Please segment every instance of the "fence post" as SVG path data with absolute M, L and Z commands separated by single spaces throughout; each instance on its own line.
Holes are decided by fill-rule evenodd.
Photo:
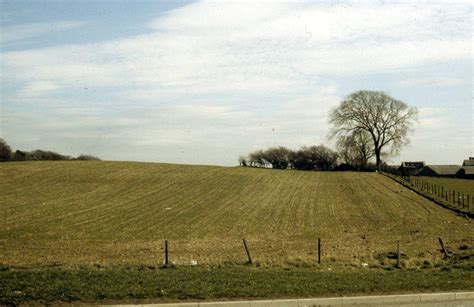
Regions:
M 440 244 L 443 252 L 445 256 L 445 258 L 449 258 L 450 257 L 441 238 L 438 238 Z
M 400 268 L 400 242 L 398 239 L 397 244 L 397 260 L 396 267 L 399 268 Z
M 248 263 L 251 264 L 253 263 L 250 252 L 249 250 L 245 239 L 243 239 L 243 243 L 248 257 Z
M 167 260 L 169 260 L 168 255 L 168 240 L 165 240 L 165 266 L 168 266 L 169 261 Z
M 460 192 L 458 192 L 457 195 L 458 196 L 457 199 L 458 207 L 460 207 Z
M 462 195 L 462 207 L 465 208 L 464 194 L 463 192 Z
M 444 188 L 445 187 L 441 186 L 441 197 L 444 198 Z
M 322 263 L 321 262 L 321 240 L 319 237 L 317 242 L 318 256 L 318 264 Z

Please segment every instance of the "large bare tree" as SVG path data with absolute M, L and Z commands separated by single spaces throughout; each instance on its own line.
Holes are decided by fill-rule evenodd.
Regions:
M 409 106 L 402 101 L 394 99 L 383 92 L 377 91 L 360 90 L 351 94 L 344 99 L 337 108 L 333 109 L 330 114 L 330 122 L 332 126 L 331 135 L 339 138 L 348 136 L 362 132 L 366 132 L 371 136 L 373 148 L 373 154 L 375 155 L 377 168 L 379 171 L 381 166 L 381 155 L 384 153 L 396 154 L 405 145 L 409 143 L 409 139 L 408 135 L 412 128 L 413 124 L 417 118 L 417 109 Z

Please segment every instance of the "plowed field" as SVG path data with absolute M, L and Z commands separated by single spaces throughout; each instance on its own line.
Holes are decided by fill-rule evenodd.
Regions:
M 280 170 L 122 162 L 67 161 L 63 162 L 29 162 L 1 163 L 0 168 L 0 263 L 15 265 L 139 264 L 161 264 L 163 260 L 163 241 L 169 240 L 171 261 L 180 264 L 189 264 L 193 261 L 202 264 L 242 263 L 247 261 L 241 239 L 247 239 L 254 260 L 263 265 L 302 264 L 314 263 L 316 239 L 321 237 L 323 261 L 358 264 L 365 262 L 384 261 L 384 255 L 395 250 L 397 240 L 401 240 L 401 248 L 408 262 L 441 257 L 437 239 L 441 236 L 450 249 L 454 250 L 461 246 L 472 246 L 474 231 L 472 220 L 459 216 L 428 201 L 389 179 L 376 173 L 284 171 Z

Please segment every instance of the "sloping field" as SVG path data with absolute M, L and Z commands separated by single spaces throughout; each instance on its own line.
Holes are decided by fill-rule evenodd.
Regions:
M 191 260 L 207 264 L 244 263 L 246 259 L 241 240 L 246 237 L 254 259 L 264 265 L 314 263 L 316 238 L 322 238 L 323 261 L 352 263 L 384 261 L 386 253 L 395 251 L 396 240 L 401 240 L 401 249 L 407 256 L 406 261 L 417 261 L 442 257 L 436 240 L 441 236 L 450 249 L 472 245 L 474 234 L 473 222 L 437 206 L 382 175 L 371 173 L 310 172 L 143 163 L 66 161 L 53 162 L 1 163 L 0 168 L 0 207 L 2 219 L 0 226 L 0 263 L 16 265 L 133 264 L 160 264 L 163 260 L 163 240 L 170 240 L 170 260 L 179 264 L 189 264 Z

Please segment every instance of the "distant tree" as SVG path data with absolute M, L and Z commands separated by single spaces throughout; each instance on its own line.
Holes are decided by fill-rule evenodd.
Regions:
M 332 126 L 331 135 L 336 137 L 352 135 L 353 133 L 366 132 L 371 136 L 374 155 L 375 155 L 377 169 L 381 170 L 381 157 L 386 148 L 387 153 L 394 154 L 398 153 L 403 146 L 409 143 L 408 133 L 411 131 L 413 124 L 417 117 L 417 109 L 409 106 L 405 103 L 389 96 L 383 92 L 362 90 L 352 93 L 343 100 L 338 107 L 332 110 L 330 114 L 330 122 Z
M 12 157 L 12 152 L 11 148 L 6 142 L 3 138 L 0 138 L 0 161 L 4 162 L 5 161 L 10 161 Z
M 32 151 L 28 155 L 30 160 L 69 160 L 72 158 L 52 151 L 38 150 L 40 149 Z
M 98 158 L 98 157 L 90 155 L 84 154 L 82 154 L 75 159 L 77 160 L 88 160 L 99 161 L 102 160 Z
M 316 146 L 305 146 L 301 147 L 298 151 L 294 152 L 290 155 L 290 161 L 294 168 L 302 170 L 330 170 L 334 168 L 337 164 L 338 154 L 334 151 L 322 145 Z
M 336 165 L 337 167 L 338 154 L 334 151 L 327 147 L 322 145 L 318 145 L 320 146 L 313 146 L 309 147 L 309 149 L 311 153 L 315 163 L 315 169 L 322 170 L 332 170 Z
M 272 168 L 279 169 L 284 169 L 288 168 L 290 162 L 289 161 L 289 157 L 291 152 L 292 151 L 282 146 L 278 146 L 280 147 L 273 147 L 269 148 L 263 152 L 263 156 L 262 156 L 264 161 L 272 165 Z
M 360 170 L 365 169 L 369 160 L 374 156 L 374 152 L 372 146 L 372 142 L 371 137 L 366 131 L 357 131 L 347 135 L 339 135 L 337 142 L 337 147 L 339 151 L 339 156 L 343 162 L 352 166 Z
M 23 161 L 27 160 L 27 153 L 19 150 L 16 150 L 14 154 L 13 160 L 14 159 L 16 161 Z
M 240 156 L 238 160 L 239 162 L 239 166 L 241 166 L 246 167 L 247 165 L 247 158 L 243 156 Z
M 267 163 L 265 159 L 264 160 L 264 155 L 265 155 L 263 150 L 258 150 L 249 154 L 249 159 L 248 159 L 250 166 L 259 167 L 266 167 L 267 165 Z

